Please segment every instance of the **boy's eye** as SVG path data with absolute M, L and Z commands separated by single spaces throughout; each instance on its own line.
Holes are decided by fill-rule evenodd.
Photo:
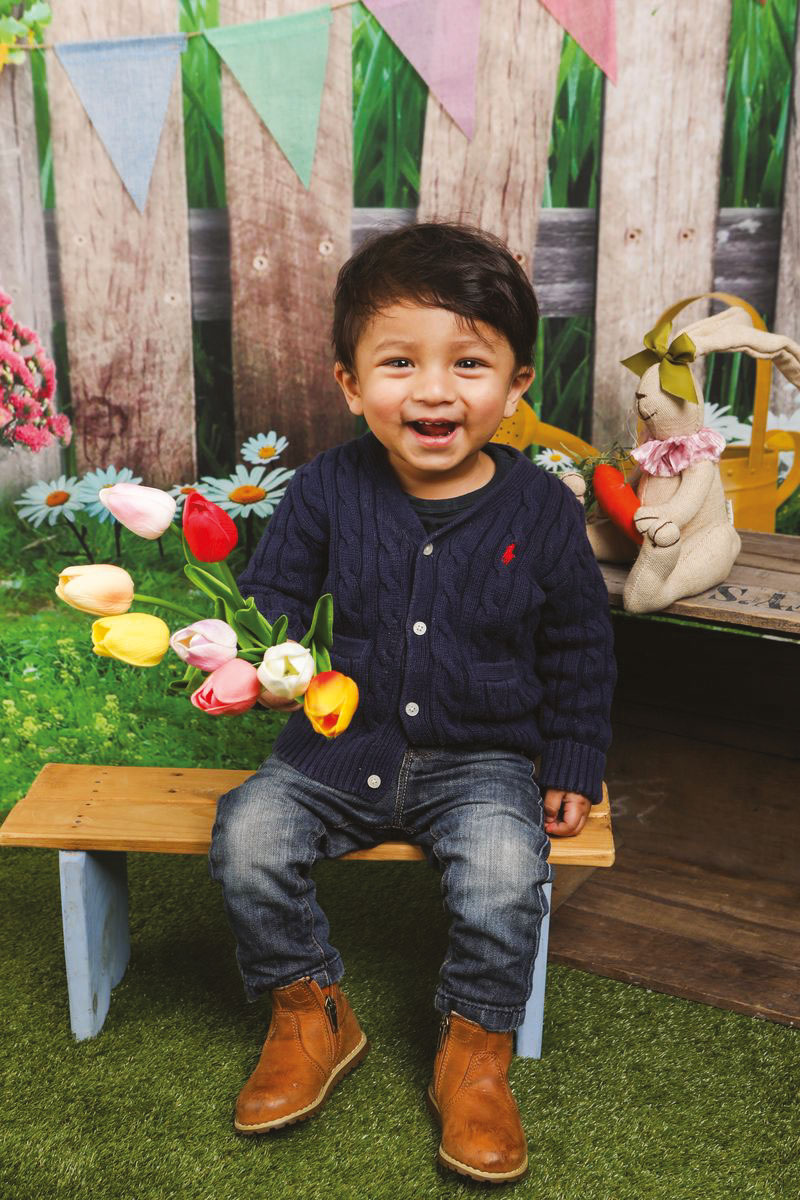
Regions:
M 398 358 L 389 360 L 383 365 L 392 366 L 401 366 L 408 365 L 410 360 L 403 358 Z
M 473 359 L 461 359 L 457 365 L 466 364 L 467 369 L 472 369 L 483 365 L 479 360 Z

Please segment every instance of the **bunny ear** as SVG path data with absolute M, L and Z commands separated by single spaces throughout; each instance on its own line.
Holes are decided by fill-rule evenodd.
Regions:
M 743 320 L 721 322 L 715 329 L 701 330 L 696 344 L 698 353 L 707 353 L 711 351 L 743 352 L 757 359 L 771 359 L 783 375 L 795 386 L 800 387 L 800 346 L 787 336 L 753 328 L 748 322 L 747 314 L 739 310 Z M 690 336 L 695 340 L 695 335 L 688 330 Z
M 687 334 L 695 344 L 697 356 L 724 348 L 721 343 L 729 330 L 736 330 L 740 336 L 745 332 L 751 333 L 753 329 L 751 319 L 746 310 L 738 306 L 733 306 L 713 315 L 699 319 L 684 328 L 682 332 Z

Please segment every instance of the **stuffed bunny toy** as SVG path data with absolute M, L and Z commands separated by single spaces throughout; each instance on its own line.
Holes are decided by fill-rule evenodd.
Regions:
M 721 434 L 703 425 L 703 395 L 687 363 L 712 351 L 743 351 L 754 358 L 771 358 L 785 377 L 800 388 L 800 346 L 787 337 L 754 328 L 748 313 L 741 307 L 732 307 L 694 322 L 668 343 L 670 324 L 665 321 L 645 336 L 645 350 L 622 362 L 640 376 L 636 392 L 635 414 L 642 420 L 648 438 L 630 452 L 638 466 L 629 479 L 641 503 L 632 520 L 644 539 L 639 550 L 614 523 L 603 517 L 587 521 L 587 535 L 598 560 L 633 563 L 624 587 L 623 606 L 627 611 L 641 613 L 661 610 L 679 598 L 700 593 L 726 579 L 741 549 L 741 540 L 728 516 L 718 462 L 726 443 Z M 566 472 L 560 477 L 581 501 L 587 486 L 578 472 Z

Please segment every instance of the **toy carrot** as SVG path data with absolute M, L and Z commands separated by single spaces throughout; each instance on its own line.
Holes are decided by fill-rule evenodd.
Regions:
M 642 545 L 643 537 L 636 529 L 633 520 L 634 513 L 641 507 L 641 502 L 635 491 L 625 480 L 623 473 L 614 466 L 607 464 L 601 464 L 596 467 L 593 473 L 592 480 L 595 498 L 603 511 L 626 535 L 638 545 Z

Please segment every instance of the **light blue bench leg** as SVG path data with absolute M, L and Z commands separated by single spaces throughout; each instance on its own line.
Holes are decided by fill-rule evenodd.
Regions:
M 109 1008 L 111 990 L 123 977 L 130 955 L 128 916 L 127 860 L 124 852 L 93 851 L 59 851 L 63 930 L 71 1029 L 76 1038 L 82 1040 L 96 1036 L 102 1027 Z
M 552 882 L 542 884 L 547 904 L 547 912 L 541 922 L 539 945 L 534 967 L 532 991 L 526 1006 L 523 1024 L 516 1031 L 515 1053 L 519 1056 L 539 1059 L 541 1055 L 549 928 Z

